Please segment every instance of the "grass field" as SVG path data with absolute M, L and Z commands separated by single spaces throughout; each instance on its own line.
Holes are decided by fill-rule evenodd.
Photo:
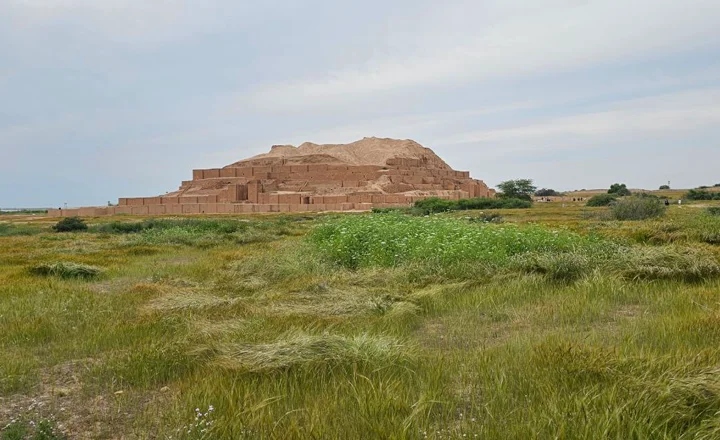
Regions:
M 461 438 L 506 439 L 720 439 L 720 218 L 701 205 L 671 206 L 663 218 L 641 221 L 609 221 L 601 208 L 546 203 L 525 209 L 499 211 L 503 218 L 487 222 L 487 212 L 463 211 L 416 218 L 395 213 L 156 219 L 121 217 L 88 219 L 88 232 L 54 233 L 51 219 L 29 216 L 5 216 L 0 223 L 0 439 L 123 438 L 224 439 L 438 439 Z

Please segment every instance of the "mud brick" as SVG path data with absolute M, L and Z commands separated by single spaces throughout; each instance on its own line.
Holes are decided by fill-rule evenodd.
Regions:
M 355 207 L 356 210 L 369 211 L 372 209 L 372 204 L 370 203 L 357 203 L 356 202 Z
M 134 215 L 148 215 L 149 213 L 149 206 L 132 206 L 131 210 L 131 214 Z
M 413 184 L 422 184 L 423 182 L 423 178 L 419 176 L 415 176 L 409 175 L 403 178 L 404 183 Z
M 272 167 L 252 167 L 252 170 L 253 176 L 268 176 L 266 175 L 272 172 Z
M 308 164 L 308 172 L 313 173 L 320 172 L 324 172 L 328 169 L 328 165 L 326 164 Z
M 162 215 L 166 214 L 166 205 L 150 205 L 149 207 L 148 205 L 150 215 Z
M 198 202 L 198 197 L 194 196 L 180 196 L 180 204 L 197 204 Z
M 309 166 L 307 165 L 291 165 L 289 170 L 293 173 L 307 173 L 309 170 Z
M 178 204 L 179 202 L 179 197 L 162 197 L 161 200 L 161 204 L 167 205 L 174 204 Z
M 200 180 L 204 179 L 204 170 L 199 169 L 197 170 L 193 170 L 193 180 Z
M 234 213 L 252 213 L 255 205 L 249 204 L 233 204 L 235 205 L 230 205 L 232 208 Z
M 128 206 L 128 199 L 126 198 L 119 198 L 118 201 L 118 205 L 121 206 Z
M 259 196 L 259 192 L 261 187 L 261 183 L 258 181 L 255 180 L 248 182 L 248 200 L 254 203 L 258 203 Z
M 236 168 L 236 176 L 239 177 L 243 177 L 248 178 L 253 176 L 253 171 L 252 167 L 242 167 L 240 168 Z
M 355 206 L 355 204 L 353 203 L 343 203 L 341 205 L 340 203 L 340 208 L 343 212 L 344 211 L 354 210 Z
M 185 214 L 196 214 L 200 213 L 200 204 L 196 203 L 185 203 L 181 205 L 182 207 L 182 213 Z
M 131 214 L 132 212 L 132 207 L 130 206 L 117 206 L 115 210 L 115 214 Z
M 385 203 L 385 195 L 372 195 L 371 198 L 371 202 L 374 204 L 378 204 Z
M 216 205 L 217 213 L 222 214 L 230 213 L 234 212 L 233 209 L 233 205 L 229 203 L 217 203 Z
M 203 179 L 219 178 L 220 176 L 220 170 L 218 169 L 206 169 L 204 170 L 203 171 Z
M 224 168 L 220 169 L 220 176 L 218 177 L 229 178 L 233 178 L 237 177 L 237 168 Z

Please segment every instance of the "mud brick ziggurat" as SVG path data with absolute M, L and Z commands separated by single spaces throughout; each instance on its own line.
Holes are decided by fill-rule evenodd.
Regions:
M 193 179 L 182 183 L 178 191 L 155 197 L 121 198 L 117 206 L 52 210 L 48 213 L 53 216 L 94 216 L 120 214 L 144 215 L 193 214 L 369 210 L 374 207 L 388 207 L 407 206 L 420 199 L 431 197 L 454 199 L 477 197 L 494 197 L 495 192 L 482 181 L 470 178 L 468 171 L 455 171 L 432 151 L 411 140 L 365 138 L 352 144 L 322 145 L 306 143 L 298 147 L 287 145 L 273 146 L 271 151 L 218 169 L 199 169 L 193 171 Z

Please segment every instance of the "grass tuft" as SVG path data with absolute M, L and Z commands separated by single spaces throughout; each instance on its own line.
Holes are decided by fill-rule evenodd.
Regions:
M 29 269 L 33 275 L 44 276 L 53 276 L 63 278 L 68 278 L 90 279 L 99 277 L 104 271 L 103 269 L 98 267 L 79 263 L 65 262 L 56 262 L 37 265 Z
M 216 357 L 213 363 L 221 368 L 259 373 L 294 368 L 308 368 L 320 365 L 327 366 L 351 365 L 357 363 L 367 363 L 375 366 L 401 364 L 411 360 L 411 353 L 408 347 L 398 341 L 388 337 L 364 334 L 351 337 L 329 334 L 314 335 L 301 332 L 292 332 L 281 337 L 276 342 L 264 344 L 222 344 L 215 348 Z

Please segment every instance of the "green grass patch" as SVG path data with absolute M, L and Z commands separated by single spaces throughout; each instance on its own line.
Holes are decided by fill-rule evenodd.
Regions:
M 25 224 L 0 223 L 0 237 L 27 236 L 38 234 L 44 231 L 40 228 Z
M 104 271 L 103 269 L 95 266 L 78 263 L 66 262 L 56 262 L 54 263 L 50 263 L 40 264 L 30 268 L 30 273 L 40 276 L 50 276 L 64 278 L 90 279 L 99 277 Z
M 530 201 L 512 198 L 475 198 L 455 200 L 442 199 L 433 197 L 420 200 L 415 202 L 414 206 L 415 210 L 424 215 L 443 212 L 463 210 L 490 209 L 527 209 L 533 205 Z
M 605 248 L 601 240 L 582 236 L 569 232 L 535 226 L 497 225 L 476 225 L 456 219 L 437 217 L 409 217 L 397 215 L 372 215 L 347 217 L 331 221 L 315 228 L 310 236 L 310 240 L 322 257 L 340 266 L 352 269 L 367 267 L 392 267 L 409 264 L 423 264 L 441 268 L 450 268 L 460 263 L 471 263 L 498 266 L 505 266 L 514 255 L 530 252 L 570 252 L 580 250 L 598 252 Z

